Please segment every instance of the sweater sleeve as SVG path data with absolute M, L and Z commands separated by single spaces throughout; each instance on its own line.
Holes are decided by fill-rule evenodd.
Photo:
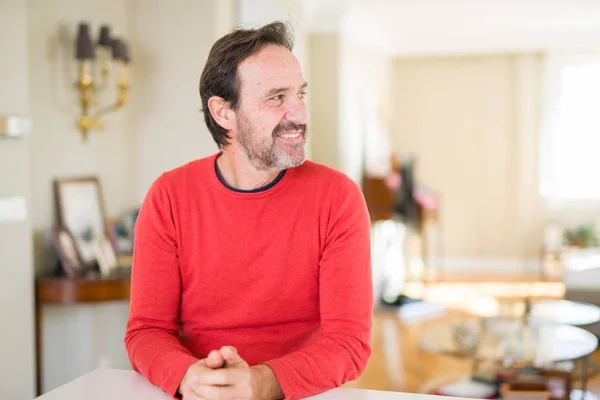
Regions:
M 150 382 L 175 397 L 180 383 L 187 370 L 197 359 L 179 342 L 177 321 L 181 294 L 181 279 L 178 258 L 178 250 L 175 229 L 169 197 L 160 185 L 160 178 L 151 187 L 141 208 L 135 225 L 130 312 L 125 335 L 125 344 L 133 369 L 145 376 Z
M 319 285 L 321 332 L 319 339 L 310 347 L 264 363 L 272 368 L 287 400 L 310 396 L 340 386 L 348 381 L 357 379 L 363 372 L 371 353 L 370 340 L 372 321 L 373 296 L 370 256 L 370 222 L 363 195 L 358 186 L 348 179 L 342 183 L 331 208 L 324 248 L 320 260 Z

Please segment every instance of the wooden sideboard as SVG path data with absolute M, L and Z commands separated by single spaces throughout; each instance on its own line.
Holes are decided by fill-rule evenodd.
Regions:
M 35 322 L 36 326 L 36 373 L 37 395 L 41 395 L 42 359 L 42 306 L 46 304 L 63 305 L 125 300 L 129 300 L 131 282 L 130 275 L 118 275 L 106 277 L 98 275 L 92 275 L 87 277 L 73 278 L 52 276 L 37 278 L 35 284 L 36 306 Z

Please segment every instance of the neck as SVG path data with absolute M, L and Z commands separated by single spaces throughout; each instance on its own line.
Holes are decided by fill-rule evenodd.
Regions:
M 232 143 L 226 147 L 218 158 L 217 163 L 222 176 L 228 185 L 236 189 L 243 190 L 251 190 L 263 187 L 267 185 L 277 177 L 280 171 L 261 171 L 256 169 L 251 163 L 243 150 L 234 148 Z

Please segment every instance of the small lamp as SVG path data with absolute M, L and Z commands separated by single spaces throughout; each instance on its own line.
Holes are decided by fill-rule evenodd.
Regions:
M 76 58 L 81 61 L 90 60 L 95 60 L 95 53 L 93 44 L 90 35 L 89 30 L 89 26 L 82 22 L 79 26 L 77 38 Z
M 99 39 L 97 43 L 98 50 L 100 54 L 100 58 L 102 78 L 102 82 L 101 89 L 105 89 L 107 87 L 111 64 L 112 42 L 110 35 L 110 27 L 106 25 L 103 25 L 100 30 Z
M 92 129 L 101 129 L 105 126 L 100 119 L 104 115 L 120 108 L 126 103 L 129 87 L 126 71 L 130 58 L 127 46 L 122 40 L 111 37 L 110 28 L 104 24 L 101 28 L 98 41 L 95 46 L 90 36 L 88 23 L 80 23 L 76 40 L 76 52 L 75 57 L 79 63 L 79 78 L 75 85 L 80 94 L 81 113 L 77 120 L 77 125 L 85 141 L 88 137 L 89 133 Z M 116 67 L 118 97 L 113 104 L 101 108 L 92 114 L 90 109 L 95 95 L 108 86 L 111 68 L 114 64 Z M 97 62 L 96 51 L 100 54 L 99 60 L 102 80 L 100 86 L 95 83 L 93 70 Z

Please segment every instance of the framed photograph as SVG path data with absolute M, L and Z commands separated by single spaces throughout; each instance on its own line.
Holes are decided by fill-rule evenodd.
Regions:
M 102 275 L 106 276 L 110 275 L 111 271 L 117 267 L 118 263 L 117 258 L 112 245 L 109 239 L 105 238 L 95 238 L 92 242 L 93 249 L 99 266 L 100 271 Z
M 81 178 L 59 179 L 54 180 L 57 210 L 59 225 L 69 231 L 73 237 L 82 260 L 88 266 L 95 266 L 98 260 L 94 249 L 93 240 L 100 238 L 108 238 L 107 224 L 99 179 L 95 177 L 83 177 Z
M 52 233 L 52 240 L 54 248 L 59 258 L 63 270 L 66 275 L 72 278 L 78 277 L 86 274 L 90 270 L 89 266 L 85 264 L 78 250 L 77 245 L 73 236 L 68 230 L 62 227 L 54 229 Z

